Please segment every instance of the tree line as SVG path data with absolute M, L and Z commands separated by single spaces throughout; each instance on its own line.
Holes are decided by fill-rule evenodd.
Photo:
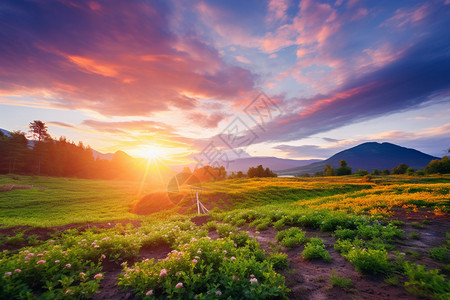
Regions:
M 419 176 L 427 174 L 450 174 L 450 160 L 447 155 L 440 159 L 432 160 L 423 170 L 411 168 L 406 164 L 400 164 L 390 170 L 386 169 L 381 171 L 375 168 L 370 174 L 371 175 L 399 175 L 404 174 L 412 176 L 415 175 Z M 351 167 L 348 166 L 346 160 L 340 160 L 340 167 L 335 169 L 328 164 L 325 167 L 323 171 L 319 171 L 315 173 L 315 177 L 326 176 L 340 176 L 349 175 L 353 174 L 361 176 L 369 175 L 368 170 L 359 170 L 353 173 Z M 310 176 L 306 174 L 302 176 Z
M 33 140 L 28 140 L 27 133 L 20 131 L 16 131 L 6 134 L 0 131 L 0 174 L 10 173 L 30 175 L 40 175 L 70 177 L 104 179 L 128 178 L 133 179 L 141 177 L 144 170 L 140 164 L 134 159 L 125 153 L 120 151 L 116 152 L 111 160 L 99 159 L 94 158 L 92 149 L 81 142 L 77 144 L 62 137 L 55 139 L 50 136 L 47 126 L 41 121 L 35 120 L 29 124 L 30 130 L 28 136 Z

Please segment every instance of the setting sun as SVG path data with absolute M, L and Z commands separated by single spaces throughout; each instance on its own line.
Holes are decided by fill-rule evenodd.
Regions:
M 133 150 L 128 151 L 134 156 L 144 158 L 152 160 L 159 159 L 163 159 L 167 156 L 163 149 L 153 146 L 144 146 Z

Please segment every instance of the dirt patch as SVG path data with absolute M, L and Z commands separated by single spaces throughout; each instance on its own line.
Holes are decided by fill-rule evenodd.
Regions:
M 130 290 L 123 290 L 119 288 L 117 284 L 118 280 L 118 275 L 122 273 L 122 268 L 119 264 L 112 262 L 107 261 L 102 264 L 103 268 L 102 272 L 104 272 L 103 279 L 100 283 L 100 287 L 98 292 L 94 294 L 93 299 L 98 300 L 123 299 L 131 300 L 134 299 L 140 299 Z M 139 254 L 140 258 L 135 261 L 128 261 L 129 266 L 133 265 L 137 261 L 148 259 L 153 259 L 157 260 L 166 258 L 172 249 L 167 244 L 163 244 L 156 247 L 149 248 L 143 247 L 140 249 Z
M 33 189 L 34 187 L 33 185 L 29 185 L 15 184 L 2 184 L 4 185 L 0 185 L 0 192 L 3 192 L 15 190 Z
M 172 250 L 172 249 L 169 245 L 165 244 L 161 244 L 156 247 L 150 247 L 152 248 L 145 247 L 141 247 L 139 254 L 141 258 L 138 260 L 152 259 L 152 258 L 156 260 L 163 259 L 167 257 L 168 255 Z
M 198 216 L 191 218 L 191 221 L 197 225 L 198 226 L 200 226 L 207 223 L 210 219 L 210 216 L 206 215 L 201 215 L 199 216 Z
M 289 299 L 312 299 L 316 300 L 325 299 L 375 299 L 379 300 L 386 299 L 418 299 L 418 298 L 406 292 L 403 287 L 387 285 L 382 277 L 370 276 L 364 276 L 355 270 L 354 266 L 342 256 L 333 248 L 336 238 L 327 233 L 302 228 L 306 233 L 306 237 L 317 237 L 323 240 L 327 250 L 331 256 L 331 262 L 326 262 L 319 260 L 313 260 L 309 261 L 304 259 L 301 254 L 304 249 L 304 245 L 290 250 L 282 248 L 283 252 L 287 254 L 290 264 L 289 269 L 280 272 L 285 278 L 286 285 L 291 291 L 289 295 Z M 272 251 L 270 246 L 271 242 L 276 242 L 275 238 L 277 231 L 272 228 L 262 231 L 257 232 L 252 228 L 245 228 L 249 233 L 250 236 L 254 236 L 261 245 L 261 248 L 267 251 Z M 338 275 L 352 280 L 353 287 L 346 289 L 332 286 L 329 278 L 334 273 Z

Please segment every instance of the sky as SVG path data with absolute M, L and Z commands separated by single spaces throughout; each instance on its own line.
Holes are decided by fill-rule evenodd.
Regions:
M 364 142 L 389 142 L 441 157 L 450 146 L 450 0 L 406 1 L 379 0 L 373 1 L 352 0 L 318 1 L 309 0 L 187 1 L 149 1 L 2 0 L 0 4 L 0 129 L 28 131 L 29 122 L 40 120 L 46 123 L 53 138 L 64 136 L 76 142 L 80 141 L 103 153 L 122 150 L 135 157 L 162 156 L 175 164 L 191 161 L 213 164 L 225 159 L 253 156 L 270 156 L 299 159 L 326 158 L 340 151 Z

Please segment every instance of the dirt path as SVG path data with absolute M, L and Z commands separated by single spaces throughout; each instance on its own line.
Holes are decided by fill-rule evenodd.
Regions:
M 302 229 L 306 234 L 307 237 L 319 237 L 323 240 L 327 250 L 331 256 L 331 262 L 326 262 L 319 260 L 314 260 L 310 261 L 303 259 L 301 254 L 304 249 L 304 245 L 290 250 L 282 248 L 283 252 L 287 254 L 290 265 L 288 270 L 280 272 L 286 278 L 286 286 L 291 289 L 289 299 L 309 299 L 313 300 L 332 299 L 374 299 L 378 300 L 387 299 L 420 299 L 408 293 L 401 287 L 387 285 L 381 277 L 365 276 L 361 275 L 350 263 L 333 248 L 336 239 L 328 233 L 317 231 Z M 277 231 L 271 228 L 264 231 L 257 232 L 252 228 L 242 228 L 248 232 L 250 236 L 255 237 L 263 249 L 270 252 L 271 250 L 270 244 L 276 242 L 275 238 Z M 330 276 L 333 272 L 337 275 L 351 279 L 353 283 L 353 287 L 348 289 L 344 289 L 337 287 L 332 287 L 330 280 Z

